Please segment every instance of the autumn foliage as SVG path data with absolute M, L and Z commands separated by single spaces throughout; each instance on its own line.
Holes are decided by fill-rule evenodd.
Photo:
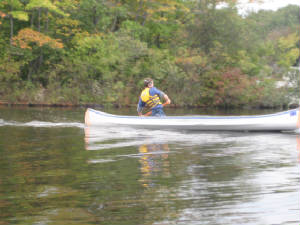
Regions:
M 39 32 L 33 30 L 29 28 L 26 28 L 19 31 L 18 35 L 13 38 L 13 44 L 23 49 L 32 49 L 32 46 L 35 45 L 39 47 L 41 47 L 45 45 L 49 45 L 50 47 L 55 49 L 59 49 L 63 48 L 63 44 L 58 40 L 57 39 L 53 39 L 46 35 Z
M 275 11 L 248 12 L 242 15 L 240 9 L 242 4 L 237 0 L 86 0 L 0 0 L 0 100 L 15 102 L 17 98 L 37 103 L 39 98 L 48 103 L 95 103 L 105 105 L 135 105 L 142 86 L 144 77 L 152 77 L 157 87 L 165 91 L 171 97 L 173 105 L 180 106 L 229 107 L 286 106 L 290 103 L 289 93 L 300 95 L 299 86 L 286 86 L 278 88 L 277 82 L 284 79 L 296 81 L 298 74 L 290 71 L 299 63 L 299 7 L 291 5 Z M 265 0 L 247 0 L 242 2 L 260 3 Z
M 0 19 L 3 18 L 7 15 L 6 14 L 0 11 Z M 1 19 L 0 21 L 0 26 L 2 24 Z
M 252 78 L 242 73 L 241 69 L 233 68 L 229 68 L 224 71 L 222 71 L 206 79 L 205 91 L 203 91 L 201 100 L 204 105 L 222 105 L 226 107 L 234 107 L 243 105 L 251 103 L 254 101 L 259 101 L 259 93 L 262 91 L 259 87 L 257 78 Z M 210 93 L 213 91 L 213 94 Z

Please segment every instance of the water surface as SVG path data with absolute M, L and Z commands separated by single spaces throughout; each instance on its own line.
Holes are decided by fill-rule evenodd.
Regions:
M 125 225 L 144 224 L 167 225 L 171 224 L 208 225 L 299 225 L 300 220 L 299 187 L 299 151 L 297 147 L 298 134 L 292 133 L 275 133 L 217 132 L 195 132 L 148 130 L 119 127 L 103 128 L 88 128 L 83 125 L 84 109 L 40 108 L 12 108 L 0 107 L 0 224 L 94 224 Z M 135 109 L 124 109 L 119 114 L 133 114 Z M 185 111 L 179 113 L 194 114 L 198 112 Z M 108 112 L 117 112 L 112 109 Z

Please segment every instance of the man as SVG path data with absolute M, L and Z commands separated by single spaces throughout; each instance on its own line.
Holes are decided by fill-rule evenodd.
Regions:
M 165 116 L 165 114 L 163 110 L 163 106 L 171 103 L 171 101 L 167 95 L 163 92 L 154 87 L 154 84 L 152 79 L 147 77 L 144 81 L 144 89 L 141 94 L 139 100 L 137 108 L 138 115 L 140 116 L 147 116 L 151 115 L 152 116 Z M 148 107 L 152 111 L 148 113 L 144 114 L 146 115 L 141 114 L 144 107 Z M 164 98 L 165 102 L 164 104 L 161 103 L 160 98 Z

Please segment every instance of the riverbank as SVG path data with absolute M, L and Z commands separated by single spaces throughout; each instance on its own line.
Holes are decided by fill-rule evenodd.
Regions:
M 84 1 L 72 7 L 58 5 L 50 8 L 58 7 L 68 18 L 44 15 L 38 18 L 34 10 L 24 12 L 31 20 L 31 24 L 20 21 L 15 17 L 14 24 L 3 18 L 0 33 L 0 100 L 6 105 L 13 105 L 67 107 L 90 106 L 98 105 L 118 107 L 136 106 L 139 95 L 143 88 L 143 82 L 146 77 L 152 77 L 156 87 L 168 95 L 172 101 L 172 107 L 196 108 L 288 108 L 294 95 L 299 99 L 299 72 L 298 68 L 299 50 L 299 6 L 290 6 L 273 13 L 258 12 L 247 16 L 238 15 L 235 4 L 219 8 L 211 7 L 209 3 L 197 4 L 193 1 L 171 1 L 162 5 L 156 1 L 150 13 L 144 14 L 143 10 L 137 10 L 136 5 L 126 1 L 117 6 L 102 3 L 108 1 Z M 6 15 L 10 15 L 9 4 L 0 11 Z M 93 10 L 87 10 L 87 6 L 101 10 L 94 15 Z M 24 8 L 31 8 L 30 4 L 23 3 Z M 189 12 L 202 12 L 195 16 Z M 142 14 L 132 17 L 138 11 Z M 186 15 L 192 16 L 187 21 Z M 95 18 L 98 22 L 94 23 Z
M 96 104 L 81 104 L 63 103 L 40 103 L 22 102 L 14 102 L 0 101 L 0 105 L 5 106 L 19 106 L 36 107 L 102 107 L 102 105 Z
M 65 103 L 43 103 L 21 102 L 13 102 L 1 101 L 0 99 L 0 106 L 15 107 L 21 106 L 22 107 L 42 107 L 63 108 L 69 108 L 67 107 L 74 108 L 82 107 L 87 108 L 103 108 L 107 107 L 120 108 L 129 108 L 136 107 L 136 105 L 130 104 L 131 105 L 105 104 L 87 103 L 83 104 Z M 200 108 L 198 109 L 203 108 L 208 109 L 206 108 L 219 109 L 235 109 L 239 108 L 246 109 L 244 108 L 253 109 L 291 109 L 299 107 L 299 104 L 295 103 L 291 103 L 285 107 L 279 107 L 281 106 L 273 107 L 258 106 L 244 107 L 246 106 L 240 107 L 212 107 L 190 106 L 180 106 L 173 104 L 166 106 L 169 108 L 176 108 L 180 109 L 189 108 L 195 108 L 193 109 Z

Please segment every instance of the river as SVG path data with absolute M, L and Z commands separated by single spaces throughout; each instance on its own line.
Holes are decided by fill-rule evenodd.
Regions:
M 182 225 L 300 225 L 300 216 L 299 163 L 300 157 L 299 133 L 200 132 L 168 131 L 112 127 L 108 128 L 90 128 L 83 126 L 85 108 L 44 108 L 0 107 L 0 224 L 73 225 L 99 224 L 116 225 Z M 133 114 L 135 109 L 122 109 L 119 114 Z M 117 109 L 112 109 L 108 112 L 116 113 Z M 190 111 L 172 113 L 195 113 Z

